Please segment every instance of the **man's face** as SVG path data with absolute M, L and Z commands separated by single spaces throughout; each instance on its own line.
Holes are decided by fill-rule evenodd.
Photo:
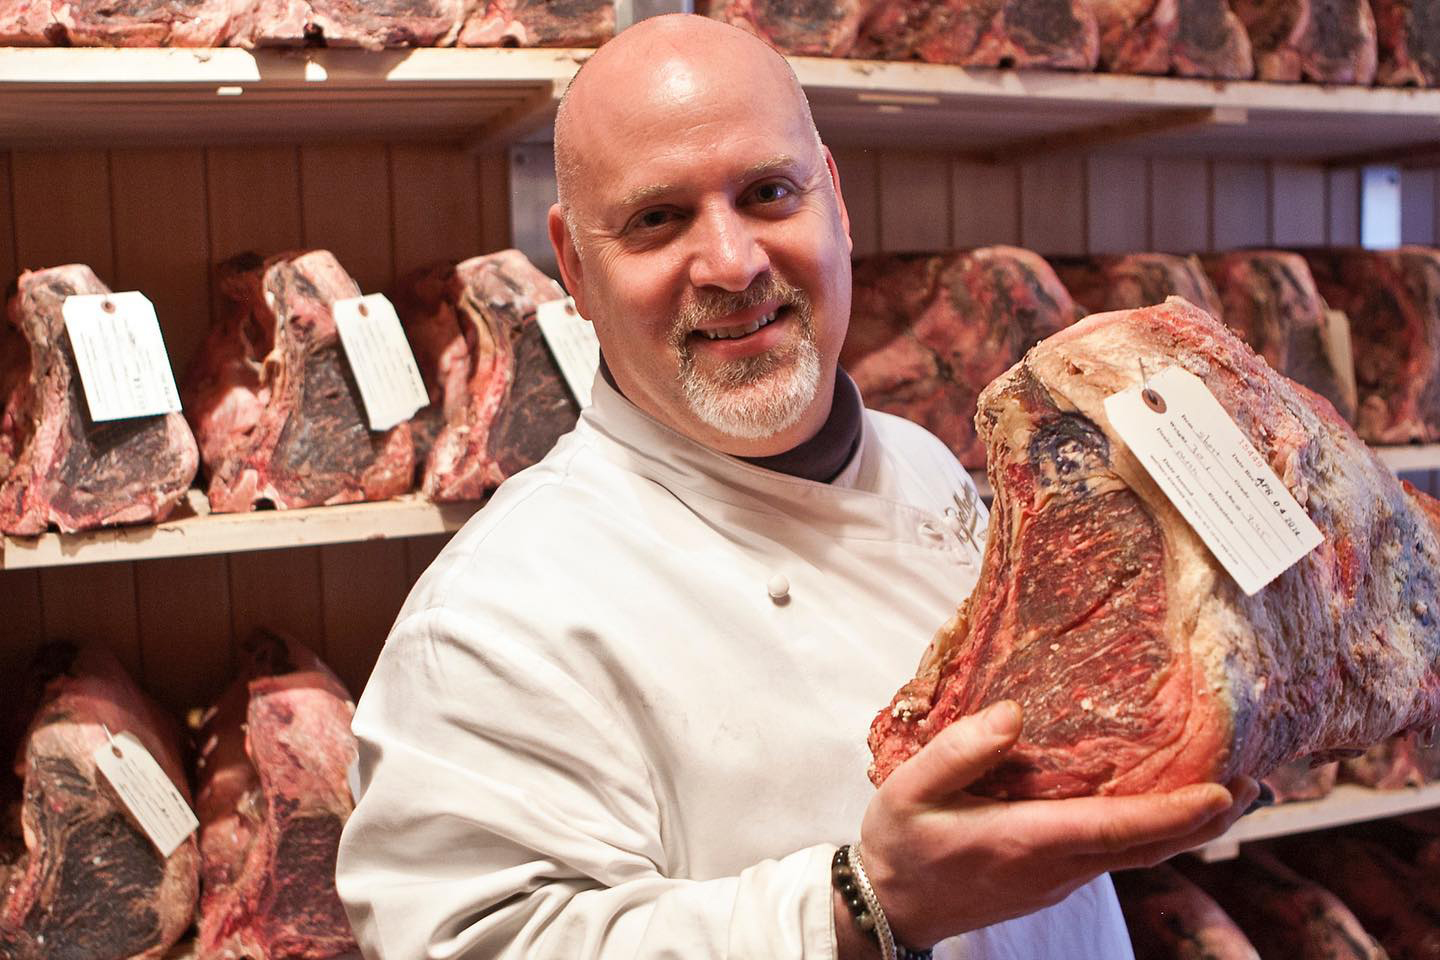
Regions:
M 829 410 L 835 367 L 848 320 L 850 301 L 848 225 L 831 157 L 816 139 L 789 84 L 766 75 L 737 83 L 747 72 L 739 63 L 722 77 L 701 65 L 677 59 L 653 69 L 647 87 L 630 100 L 588 98 L 572 112 L 581 171 L 572 201 L 573 245 L 554 211 L 551 226 L 566 283 L 582 313 L 594 322 L 608 365 L 626 396 L 657 419 L 712 447 L 740 455 L 764 455 L 789 449 L 818 431 Z

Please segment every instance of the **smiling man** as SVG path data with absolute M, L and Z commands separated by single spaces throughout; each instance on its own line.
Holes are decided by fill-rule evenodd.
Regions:
M 363 794 L 342 838 L 337 882 L 366 956 L 392 958 L 841 958 L 920 956 L 1006 960 L 1123 960 L 1131 952 L 1106 871 L 1155 862 L 1221 833 L 1256 794 L 1255 782 L 1198 786 L 1160 796 L 1003 803 L 964 792 L 1014 741 L 1024 720 L 1011 702 L 951 725 L 875 791 L 865 778 L 867 726 L 977 579 L 985 516 L 968 477 L 938 440 L 913 424 L 867 410 L 837 363 L 850 309 L 849 226 L 838 173 L 787 62 L 751 35 L 704 18 L 671 15 L 635 25 L 595 54 L 568 90 L 555 125 L 558 200 L 548 222 L 565 284 L 597 331 L 605 361 L 591 407 L 541 464 L 508 480 L 423 575 L 401 613 L 356 712 Z

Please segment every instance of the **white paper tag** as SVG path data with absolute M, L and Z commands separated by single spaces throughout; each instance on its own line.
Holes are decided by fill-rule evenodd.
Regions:
M 163 856 L 168 858 L 198 826 L 198 821 L 182 795 L 158 763 L 138 739 L 125 731 L 110 737 L 92 753 L 92 758 L 101 772 L 114 788 L 122 801 Z
M 593 382 L 599 367 L 599 346 L 592 324 L 575 310 L 573 298 L 568 297 L 538 304 L 536 319 L 567 384 L 582 410 L 590 405 Z
M 1107 397 L 1105 407 L 1110 423 L 1215 556 L 1248 595 L 1252 595 L 1324 541 L 1323 535 L 1201 380 L 1181 367 L 1170 367 L 1148 381 L 1148 391 L 1138 386 Z
M 359 388 L 371 430 L 385 431 L 409 419 L 429 402 L 428 393 L 393 305 L 380 293 L 338 300 L 333 303 L 332 310 L 342 344 Z
M 76 360 L 91 419 L 98 422 L 179 412 L 181 403 L 153 304 L 139 291 L 67 296 L 62 305 L 62 314 Z

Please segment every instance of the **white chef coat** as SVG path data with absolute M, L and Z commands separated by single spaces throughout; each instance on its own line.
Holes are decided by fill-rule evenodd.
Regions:
M 868 724 L 913 671 L 931 635 L 975 584 L 986 515 L 965 472 L 933 435 L 901 419 L 866 411 L 860 448 L 835 483 L 825 484 L 776 473 L 712 451 L 658 424 L 597 378 L 593 405 L 543 462 L 509 480 L 438 556 L 404 605 L 356 711 L 362 796 L 341 837 L 337 884 L 365 954 L 387 960 L 430 958 L 730 958 L 830 960 L 836 953 L 829 864 L 837 844 L 854 840 L 873 788 L 866 778 Z M 1101 877 L 1054 908 L 947 941 L 935 953 L 946 960 L 1124 960 L 1133 956 L 1108 876 Z

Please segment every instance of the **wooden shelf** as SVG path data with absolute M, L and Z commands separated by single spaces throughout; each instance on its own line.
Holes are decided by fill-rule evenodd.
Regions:
M 554 107 L 563 86 L 592 50 L 420 49 L 408 51 L 186 49 L 0 48 L 0 137 L 13 146 L 97 145 L 417 139 L 502 144 L 528 138 L 547 140 Z M 944 148 L 981 158 L 1004 158 L 1134 139 L 1150 151 L 1327 159 L 1431 153 L 1440 148 L 1440 91 L 1195 80 L 1037 70 L 969 69 L 940 65 L 792 57 L 825 137 L 835 143 Z
M 441 534 L 455 531 L 481 506 L 478 502 L 436 504 L 415 495 L 389 501 L 239 514 L 210 514 L 202 492 L 192 488 L 188 500 L 165 522 L 153 525 L 108 528 L 71 535 L 49 533 L 36 537 L 0 537 L 0 570 L 124 561 L 296 547 Z
M 1376 447 L 1376 451 L 1384 463 L 1397 473 L 1403 472 L 1440 470 L 1440 444 Z
M 1347 784 L 1338 785 L 1327 797 L 1319 800 L 1288 803 L 1258 811 L 1241 819 L 1226 834 L 1195 851 L 1204 860 L 1211 861 L 1231 858 L 1237 855 L 1240 843 L 1321 829 L 1440 807 L 1440 782 L 1419 787 L 1384 791 Z

